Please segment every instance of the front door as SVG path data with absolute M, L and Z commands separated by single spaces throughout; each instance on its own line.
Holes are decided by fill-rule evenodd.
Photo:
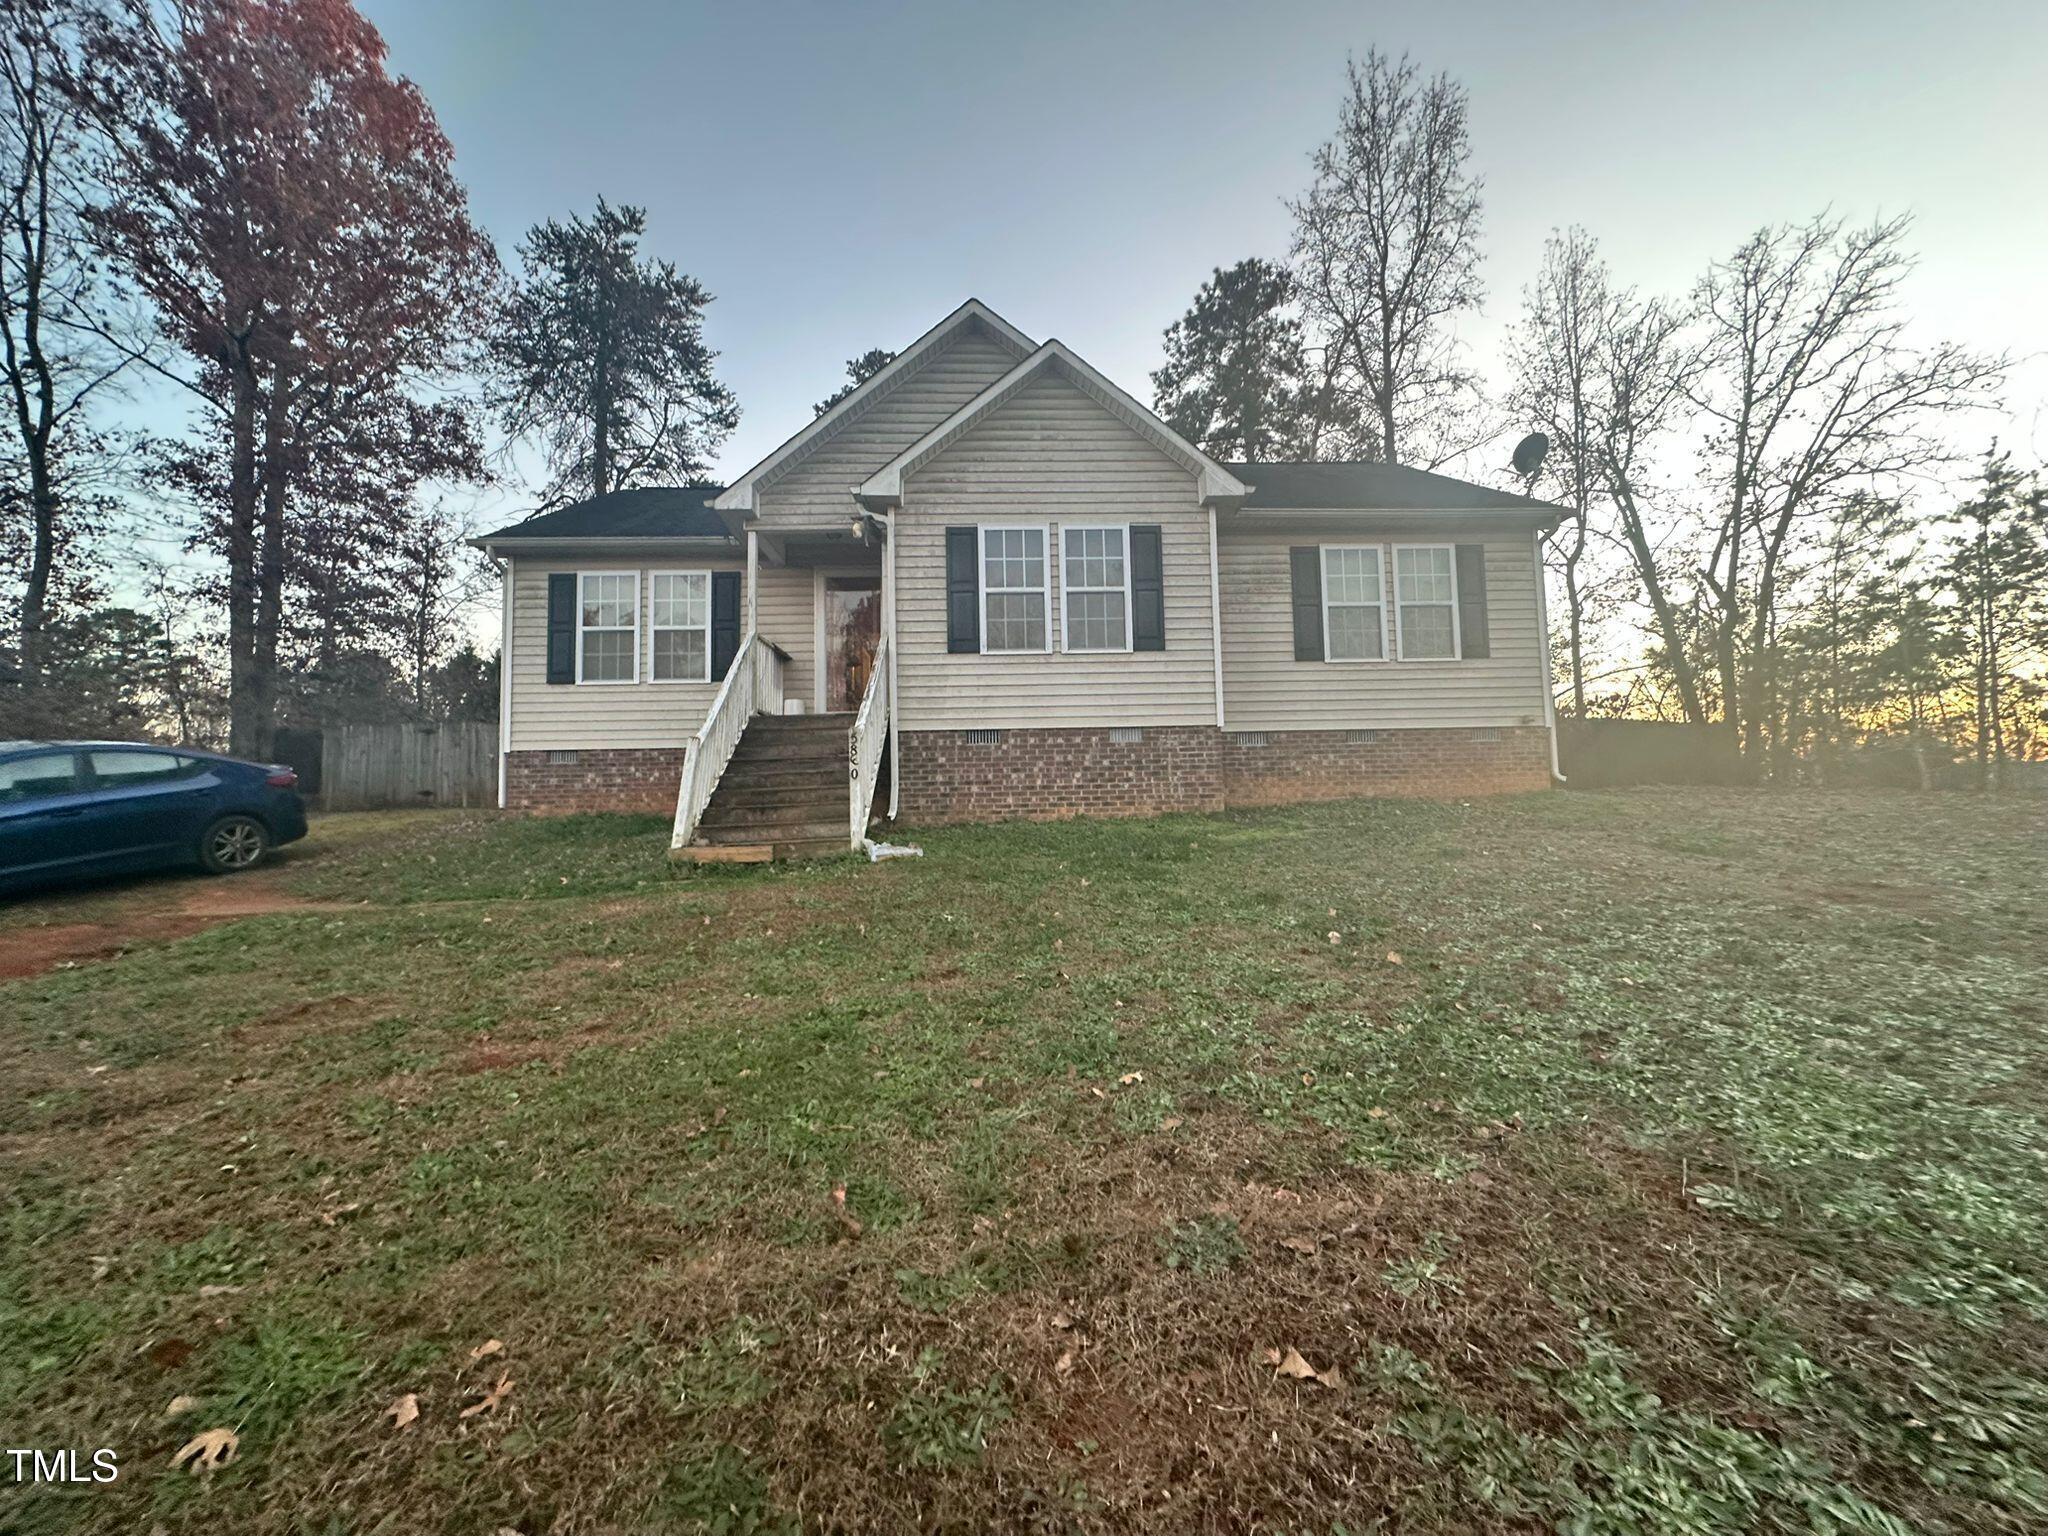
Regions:
M 825 581 L 826 707 L 829 712 L 858 710 L 871 675 L 880 634 L 881 612 L 880 582 L 878 577 L 828 577 Z

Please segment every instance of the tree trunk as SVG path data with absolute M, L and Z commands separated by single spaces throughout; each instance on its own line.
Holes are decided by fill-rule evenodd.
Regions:
M 270 756 L 273 748 L 279 687 L 279 660 L 285 562 L 285 515 L 290 479 L 288 457 L 289 378 L 281 366 L 274 372 L 264 412 L 260 541 L 257 569 L 257 599 L 254 644 L 257 707 L 254 712 L 253 750 L 257 756 Z
M 252 363 L 241 347 L 231 364 L 228 566 L 230 706 L 230 753 L 240 756 L 258 757 L 261 710 L 255 638 L 257 621 L 256 529 L 259 493 L 256 459 L 257 389 Z

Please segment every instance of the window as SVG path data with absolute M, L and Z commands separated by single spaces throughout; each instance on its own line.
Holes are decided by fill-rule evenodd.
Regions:
M 46 754 L 0 763 L 0 804 L 10 804 L 69 793 L 77 788 L 73 755 L 68 752 Z
M 637 681 L 638 619 L 638 573 L 584 573 L 579 577 L 579 618 L 577 644 L 577 681 L 581 683 L 628 683 Z
M 705 572 L 658 572 L 651 575 L 649 624 L 651 633 L 650 679 L 654 681 L 710 681 L 710 574 Z
M 982 543 L 983 607 L 982 648 L 984 652 L 1042 652 L 1050 650 L 1048 618 L 1048 569 L 1045 528 L 1037 527 L 986 527 L 981 530 Z
M 1125 528 L 1072 526 L 1062 528 L 1063 566 L 1062 599 L 1065 649 L 1070 652 L 1131 650 L 1129 577 Z
M 1454 546 L 1432 546 L 1398 546 L 1394 549 L 1399 656 L 1402 660 L 1457 659 L 1458 651 Z
M 166 753 L 132 750 L 95 750 L 86 755 L 96 786 L 103 788 L 129 787 L 169 781 L 183 776 L 194 761 Z
M 1380 548 L 1373 546 L 1323 546 L 1322 553 L 1325 653 L 1329 661 L 1377 661 L 1385 659 L 1384 589 Z

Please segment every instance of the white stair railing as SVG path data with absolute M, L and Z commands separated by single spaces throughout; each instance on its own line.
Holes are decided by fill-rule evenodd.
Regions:
M 889 639 L 885 634 L 877 644 L 869 681 L 849 736 L 850 818 L 851 846 L 857 850 L 864 846 L 884 747 L 887 743 L 893 703 L 890 693 Z
M 782 706 L 782 653 L 750 630 L 741 640 L 722 685 L 701 726 L 687 746 L 676 807 L 671 851 L 681 850 L 690 844 L 704 811 L 751 718 L 758 713 L 779 713 Z

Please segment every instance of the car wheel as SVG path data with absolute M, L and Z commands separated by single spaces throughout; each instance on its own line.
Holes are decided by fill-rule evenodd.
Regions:
M 209 873 L 230 874 L 248 870 L 260 863 L 269 850 L 270 842 L 268 831 L 260 821 L 245 815 L 230 815 L 213 822 L 204 833 L 200 847 L 200 862 Z

